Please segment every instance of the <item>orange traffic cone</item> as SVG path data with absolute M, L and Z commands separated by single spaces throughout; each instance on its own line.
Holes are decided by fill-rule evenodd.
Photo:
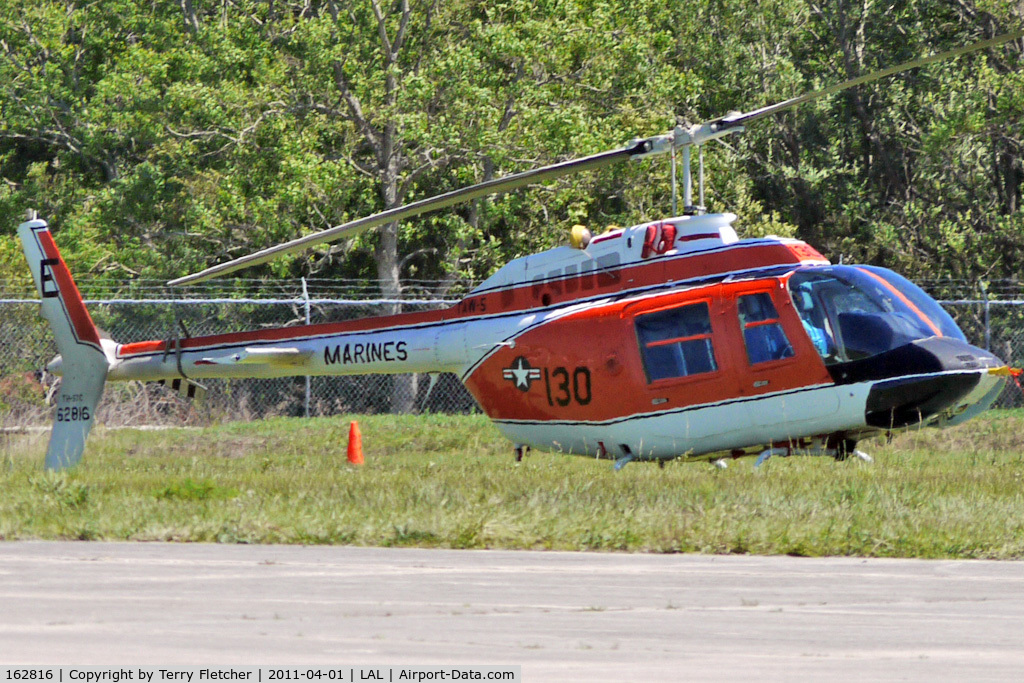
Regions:
M 362 465 L 364 462 L 360 429 L 356 421 L 352 421 L 350 425 L 350 430 L 347 451 L 348 462 L 355 465 Z

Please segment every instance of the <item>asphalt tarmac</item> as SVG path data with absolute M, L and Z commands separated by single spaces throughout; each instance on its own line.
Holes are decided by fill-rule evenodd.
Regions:
M 1020 680 L 1024 663 L 1024 562 L 821 559 L 778 557 L 670 555 L 127 543 L 0 542 L 0 664 L 152 665 L 521 665 L 523 681 L 737 680 L 824 680 Z

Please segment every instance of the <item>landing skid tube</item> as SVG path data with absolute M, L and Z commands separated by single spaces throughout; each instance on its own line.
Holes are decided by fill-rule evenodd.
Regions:
M 829 448 L 821 447 L 810 449 L 794 449 L 788 448 L 768 448 L 761 452 L 757 458 L 754 467 L 758 468 L 766 461 L 772 457 L 788 457 L 795 455 L 822 457 L 831 457 L 836 460 L 843 460 L 850 456 L 855 457 L 867 463 L 873 463 L 873 458 L 868 454 L 856 448 L 848 450 L 836 448 Z

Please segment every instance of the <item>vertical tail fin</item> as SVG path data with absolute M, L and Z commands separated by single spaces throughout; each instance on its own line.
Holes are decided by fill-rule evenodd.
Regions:
M 57 397 L 55 421 L 46 457 L 46 469 L 61 469 L 73 466 L 81 459 L 86 439 L 95 419 L 95 408 L 101 396 L 109 367 L 109 363 L 101 343 L 99 333 L 88 312 L 71 275 L 57 248 L 45 221 L 31 220 L 19 226 L 18 233 L 41 300 L 41 314 L 50 324 L 60 356 L 50 367 L 63 377 Z

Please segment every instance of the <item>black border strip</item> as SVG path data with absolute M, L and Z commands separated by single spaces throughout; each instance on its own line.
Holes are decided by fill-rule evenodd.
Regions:
M 885 383 L 952 375 L 979 375 L 989 373 L 987 369 L 946 371 L 903 376 L 844 385 L 834 384 L 818 384 L 785 391 L 702 404 L 698 404 L 669 410 L 640 413 L 604 421 L 566 420 L 523 420 L 491 418 L 493 422 L 500 424 L 548 426 L 552 425 L 579 426 L 609 426 L 635 419 L 643 419 L 684 413 L 703 409 L 728 405 L 753 402 L 767 398 L 782 397 L 827 388 L 846 389 L 853 386 L 867 385 L 872 388 L 876 385 Z

